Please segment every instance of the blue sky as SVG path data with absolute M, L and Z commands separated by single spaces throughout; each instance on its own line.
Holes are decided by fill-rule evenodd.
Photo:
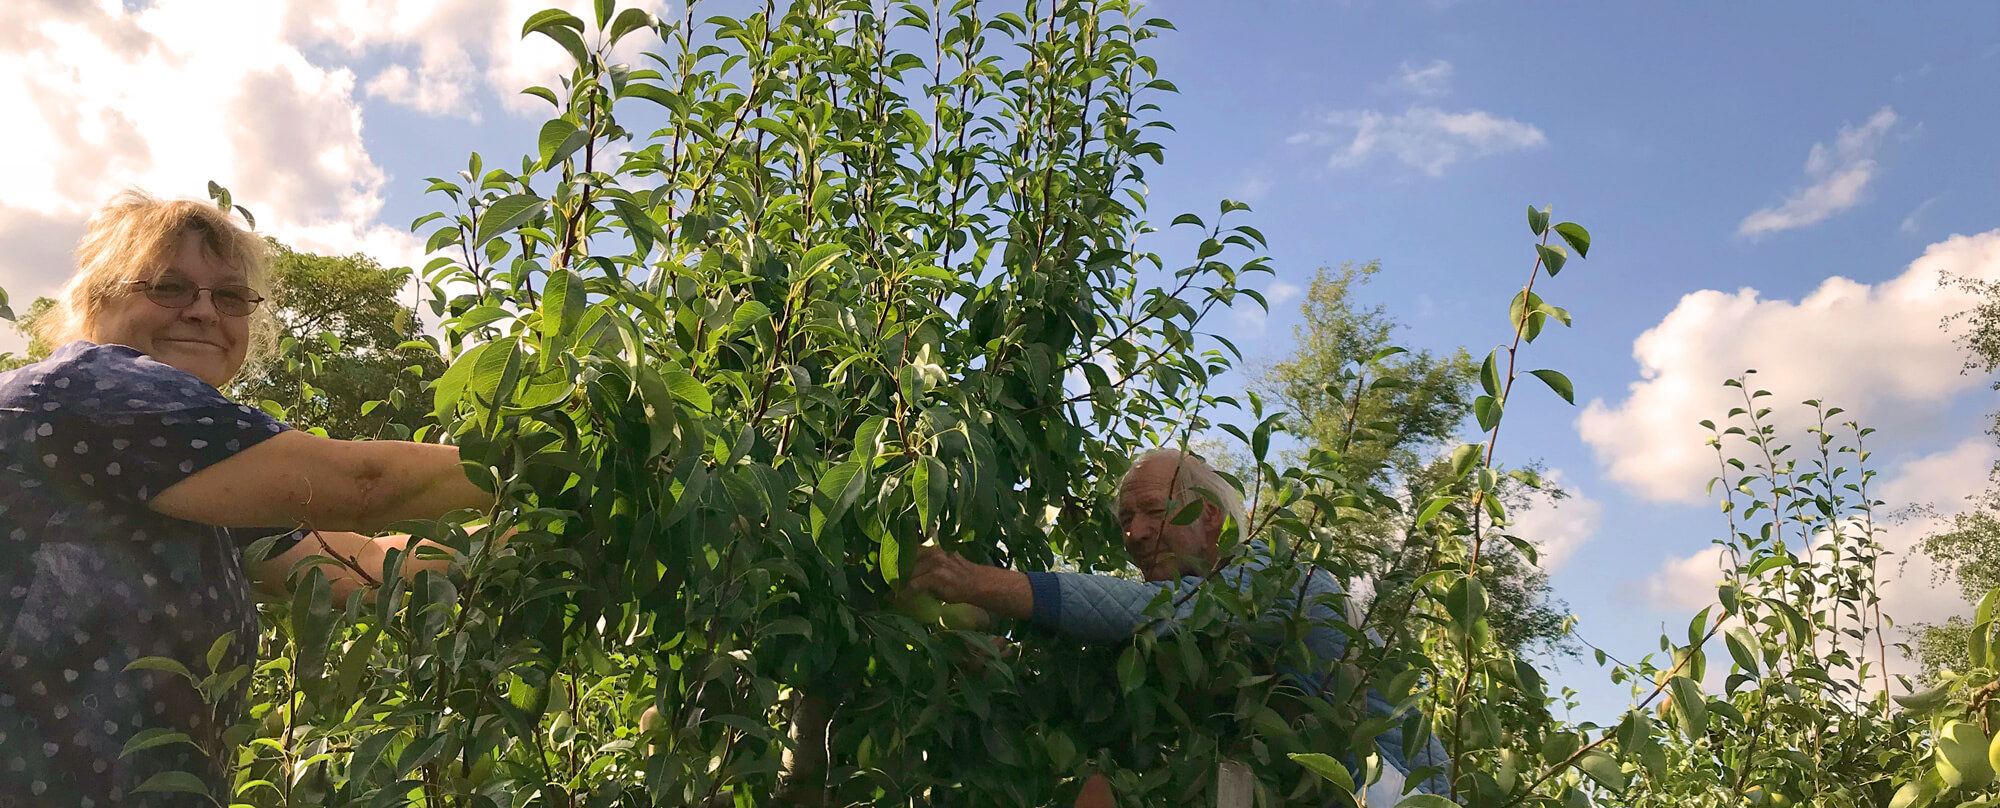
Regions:
M 1660 378 L 1712 386 L 1743 368 L 1805 364 L 1772 391 L 1786 401 L 1826 394 L 1883 426 L 1877 457 L 1885 480 L 1904 475 L 1898 492 L 1948 507 L 1983 483 L 1990 439 L 1979 434 L 1996 400 L 1976 379 L 1958 378 L 1955 349 L 1938 334 L 1938 316 L 1953 300 L 1790 308 L 1835 275 L 1873 286 L 1898 278 L 1927 248 L 1953 234 L 1993 234 L 2000 210 L 2000 7 L 1964 3 L 1913 6 L 1738 4 L 1721 13 L 1687 5 L 1596 4 L 1537 8 L 1495 3 L 1206 3 L 1181 0 L 1153 5 L 1180 29 L 1159 47 L 1162 70 L 1182 91 L 1162 106 L 1179 131 L 1166 139 L 1168 166 L 1152 174 L 1155 211 L 1206 210 L 1219 195 L 1246 199 L 1271 243 L 1279 283 L 1303 285 L 1315 267 L 1380 259 L 1385 269 L 1363 294 L 1403 319 L 1407 344 L 1482 353 L 1507 336 L 1505 305 L 1532 261 L 1523 211 L 1532 202 L 1591 228 L 1593 255 L 1537 289 L 1577 318 L 1574 330 L 1549 334 L 1528 350 L 1528 367 L 1558 367 L 1575 380 L 1579 404 L 1604 402 L 1603 430 L 1657 432 L 1723 413 L 1657 390 L 1636 402 L 1627 386 L 1644 379 L 1633 343 L 1703 289 L 1726 293 L 1740 310 L 1748 287 L 1764 305 L 1733 313 L 1686 308 L 1658 351 Z M 1579 541 L 1553 577 L 1587 639 L 1628 660 L 1653 650 L 1662 624 L 1680 633 L 1708 585 L 1695 558 L 1724 528 L 1717 511 L 1673 468 L 1608 476 L 1607 452 L 1641 468 L 1664 439 L 1586 442 L 1575 409 L 1538 390 L 1517 398 L 1501 440 L 1503 459 L 1544 461 L 1589 502 L 1549 525 Z M 1925 352 L 1930 379 L 1886 382 L 1909 357 L 1885 349 L 1816 351 L 1813 327 L 1785 340 L 1752 337 L 1834 318 L 1849 332 L 1893 331 L 1886 343 Z M 1588 662 L 1565 662 L 1556 680 L 1583 690 L 1587 713 L 1612 710 L 1625 696 Z M 1273 356 L 1286 351 L 1296 312 L 1277 310 L 1249 351 Z M 1914 618 L 1940 618 L 1951 598 L 1904 597 Z M 1992 247 L 1952 265 L 1960 273 L 1992 272 Z M 1929 588 L 1922 568 L 1907 571 L 1912 590 Z
M 1409 346 L 1482 352 L 1506 337 L 1505 305 L 1532 262 L 1524 211 L 1533 202 L 1591 228 L 1593 255 L 1537 288 L 1577 319 L 1529 348 L 1526 366 L 1560 368 L 1576 382 L 1577 408 L 1537 389 L 1516 397 L 1500 447 L 1505 462 L 1543 461 L 1579 496 L 1530 515 L 1525 526 L 1556 548 L 1555 588 L 1581 616 L 1583 637 L 1626 659 L 1651 651 L 1662 624 L 1678 632 L 1712 584 L 1712 558 L 1701 555 L 1723 526 L 1700 490 L 1709 469 L 1692 422 L 1721 414 L 1720 380 L 1752 366 L 1785 402 L 1824 395 L 1881 427 L 1876 454 L 1886 496 L 1949 507 L 1980 488 L 1999 451 L 1982 431 L 1998 402 L 1983 379 L 1958 375 L 1960 356 L 1937 322 L 1969 301 L 1935 286 L 1938 270 L 2000 280 L 2000 7 L 1987 3 L 1554 4 L 1162 0 L 1149 7 L 1178 26 L 1151 49 L 1180 94 L 1155 98 L 1178 131 L 1162 135 L 1168 163 L 1149 172 L 1156 221 L 1236 197 L 1271 241 L 1273 313 L 1240 322 L 1252 358 L 1277 359 L 1288 349 L 1299 291 L 1317 267 L 1380 259 L 1385 269 L 1361 295 L 1401 318 Z M 538 119 L 512 90 L 547 78 L 557 54 L 516 40 L 519 21 L 542 4 L 517 0 L 174 0 L 89 6 L 30 0 L 1 9 L 0 103 L 20 112 L 0 161 L 0 283 L 19 300 L 53 290 L 88 211 L 125 184 L 196 196 L 211 177 L 256 203 L 266 228 L 307 249 L 367 252 L 411 262 L 419 246 L 401 228 L 431 207 L 422 178 L 456 171 L 470 148 L 501 156 L 529 150 Z M 1937 620 L 1959 606 L 1917 563 L 1889 591 L 1891 614 Z M 1589 715 L 1610 713 L 1625 697 L 1588 663 L 1565 662 L 1555 680 L 1581 689 Z M 1896 527 L 1891 544 L 1921 536 L 1919 523 Z

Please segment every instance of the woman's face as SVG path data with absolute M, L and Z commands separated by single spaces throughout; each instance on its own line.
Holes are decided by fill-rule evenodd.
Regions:
M 249 341 L 249 317 L 224 315 L 215 308 L 213 292 L 200 292 L 190 306 L 177 309 L 157 304 L 142 291 L 144 287 L 128 284 L 107 305 L 93 324 L 92 342 L 123 345 L 139 351 L 164 364 L 183 370 L 218 388 L 233 378 L 243 365 Z M 153 274 L 135 273 L 123 281 L 146 280 L 157 286 L 179 284 L 211 289 L 247 283 L 242 271 L 222 265 L 203 245 L 198 236 L 182 236 L 168 263 Z

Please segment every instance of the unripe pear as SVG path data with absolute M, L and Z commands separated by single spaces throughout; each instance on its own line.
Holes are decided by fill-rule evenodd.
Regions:
M 906 593 L 895 602 L 895 611 L 926 625 L 935 626 L 943 623 L 945 604 L 936 596 L 923 592 Z
M 1996 734 L 1994 738 L 1989 744 L 1987 754 L 1988 765 L 1992 771 L 2000 772 L 2000 734 Z
M 992 616 L 982 608 L 969 604 L 956 603 L 942 605 L 941 616 L 943 625 L 948 629 L 981 631 L 986 630 L 992 623 Z
M 1899 789 L 1888 804 L 1888 808 L 1910 808 L 1926 798 L 1926 782 L 1921 778 L 1907 783 Z
M 1989 743 L 1976 724 L 1966 721 L 1954 721 L 1947 725 L 1937 738 L 1936 745 L 1935 765 L 1938 773 L 1948 787 L 1956 788 L 1981 789 L 1993 782 L 1994 770 L 1988 759 Z
M 658 708 L 649 706 L 642 714 L 639 722 L 642 733 L 650 733 L 661 725 L 661 717 Z M 648 743 L 647 748 L 649 754 L 657 754 L 659 747 L 657 743 Z

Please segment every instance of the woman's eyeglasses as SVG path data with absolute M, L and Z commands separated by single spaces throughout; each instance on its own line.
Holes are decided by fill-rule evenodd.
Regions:
M 194 305 L 202 291 L 207 291 L 216 310 L 223 315 L 242 317 L 251 314 L 264 299 L 252 288 L 240 285 L 230 285 L 215 287 L 201 287 L 182 280 L 167 279 L 158 281 L 137 280 L 127 281 L 126 285 L 135 287 L 154 303 L 167 308 L 180 309 Z

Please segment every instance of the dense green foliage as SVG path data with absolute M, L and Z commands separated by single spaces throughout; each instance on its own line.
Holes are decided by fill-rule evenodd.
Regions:
M 1655 656 L 1610 668 L 1637 691 L 1634 707 L 1608 724 L 1561 721 L 1538 671 L 1496 632 L 1495 559 L 1533 563 L 1533 538 L 1510 535 L 1508 508 L 1532 475 L 1496 465 L 1504 417 L 1523 379 L 1573 400 L 1569 378 L 1526 363 L 1534 340 L 1571 317 L 1535 290 L 1592 248 L 1586 229 L 1531 207 L 1527 276 L 1464 402 L 1454 381 L 1426 399 L 1384 379 L 1423 380 L 1426 364 L 1391 347 L 1326 351 L 1325 387 L 1276 406 L 1212 393 L 1236 351 L 1203 323 L 1217 307 L 1252 304 L 1264 238 L 1233 203 L 1170 220 L 1190 246 L 1173 257 L 1150 251 L 1143 162 L 1163 160 L 1147 96 L 1173 90 L 1142 48 L 1168 26 L 1117 0 L 1038 0 L 1017 5 L 801 0 L 743 16 L 660 20 L 601 0 L 588 21 L 551 9 L 523 27 L 570 50 L 576 67 L 561 86 L 528 90 L 553 105 L 533 153 L 431 181 L 448 209 L 417 220 L 437 258 L 417 274 L 441 323 L 429 415 L 396 415 L 417 439 L 454 441 L 503 501 L 492 511 L 407 526 L 462 553 L 450 568 L 336 603 L 316 571 L 267 611 L 266 661 L 253 673 L 185 664 L 215 690 L 246 676 L 255 696 L 229 801 L 250 805 L 1052 805 L 1073 799 L 1080 776 L 1102 770 L 1124 805 L 1214 805 L 1219 762 L 1248 766 L 1258 804 L 1353 804 L 1358 785 L 1342 761 L 1375 775 L 1372 738 L 1400 724 L 1413 745 L 1434 734 L 1452 753 L 1453 798 L 1411 796 L 1408 806 L 1781 805 L 1979 804 L 1993 793 L 1965 751 L 1984 740 L 1993 598 L 1975 615 L 1966 669 L 1892 707 L 1863 429 L 1824 407 L 1800 451 L 1769 422 L 1768 393 L 1734 380 L 1744 405 L 1714 427 L 1729 551 L 1717 602 Z M 1217 434 L 1237 437 L 1257 534 L 1280 556 L 1246 593 L 1201 587 L 1190 618 L 1095 651 L 1008 626 L 996 634 L 923 625 L 892 608 L 916 547 L 928 541 L 1014 569 L 1122 567 L 1108 496 L 1133 450 Z M 1365 608 L 1324 694 L 1304 694 L 1273 673 L 1302 663 L 1300 615 L 1272 610 L 1309 573 L 1352 580 L 1387 569 L 1386 589 Z M 1468 412 L 1483 437 L 1401 469 Z M 1398 408 L 1434 409 L 1440 427 L 1379 440 Z M 1376 718 L 1358 708 L 1365 687 L 1385 692 L 1403 711 Z M 1310 451 L 1279 462 L 1272 436 L 1290 427 Z M 644 47 L 643 64 L 609 63 L 620 40 Z M 1414 480 L 1407 504 L 1387 487 Z
M 1358 360 L 1395 349 L 1394 333 L 1400 325 L 1383 306 L 1360 306 L 1356 291 L 1381 269 L 1379 263 L 1316 273 L 1305 290 L 1291 353 L 1262 371 L 1255 387 L 1286 414 L 1281 426 L 1299 440 L 1303 448 L 1282 455 L 1287 464 L 1302 464 L 1315 453 L 1342 458 L 1341 474 L 1365 474 L 1368 484 L 1400 492 L 1403 508 L 1382 511 L 1379 519 L 1356 521 L 1331 538 L 1345 555 L 1364 560 L 1371 598 L 1398 602 L 1409 597 L 1403 582 L 1414 579 L 1413 568 L 1426 563 L 1426 542 L 1412 531 L 1415 506 L 1453 479 L 1447 455 L 1472 410 L 1481 367 L 1462 348 L 1442 357 L 1427 351 L 1394 352 L 1357 374 Z M 1507 544 L 1488 555 L 1490 569 L 1481 573 L 1493 603 L 1489 616 L 1497 642 L 1512 649 L 1569 650 L 1567 608 L 1551 598 L 1547 575 L 1528 557 Z M 1530 469 L 1501 479 L 1500 498 L 1516 513 L 1534 504 L 1528 492 L 1538 490 L 1551 500 L 1565 496 L 1559 489 L 1547 488 Z

